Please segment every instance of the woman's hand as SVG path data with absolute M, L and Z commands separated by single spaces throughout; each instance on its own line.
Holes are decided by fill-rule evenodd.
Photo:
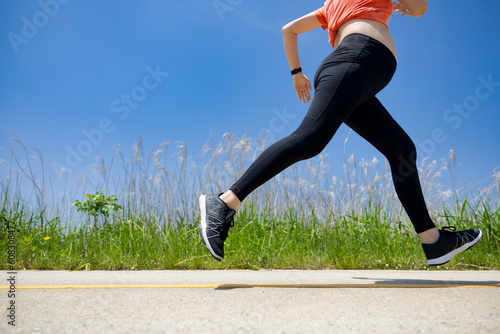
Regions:
M 406 16 L 404 15 L 410 16 L 412 16 L 411 15 L 408 9 L 400 3 L 396 1 L 393 2 L 394 11 L 397 13 L 401 13 L 401 16 Z
M 423 15 L 426 13 L 428 6 L 428 0 L 399 0 L 393 2 L 394 11 L 397 13 L 401 13 L 402 16 L 407 15 L 407 16 L 418 17 Z
M 283 34 L 285 51 L 290 69 L 295 69 L 301 67 L 300 64 L 297 45 L 297 37 L 298 35 L 317 28 L 321 26 L 321 24 L 316 16 L 315 12 L 312 12 L 304 16 L 285 25 L 282 29 Z M 293 75 L 294 88 L 299 99 L 305 103 L 308 103 L 311 99 L 309 91 L 312 90 L 309 79 L 301 72 Z
M 310 91 L 312 90 L 311 85 L 309 79 L 302 73 L 304 72 L 300 72 L 294 75 L 293 76 L 293 80 L 294 88 L 296 92 L 299 99 L 300 100 L 304 103 L 309 103 L 311 99 L 309 90 Z

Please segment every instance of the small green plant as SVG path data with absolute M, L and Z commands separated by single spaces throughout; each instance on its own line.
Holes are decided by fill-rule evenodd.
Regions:
M 102 215 L 104 218 L 104 226 L 107 222 L 107 220 L 112 212 L 122 209 L 122 207 L 115 203 L 118 199 L 115 195 L 107 196 L 104 194 L 105 190 L 97 191 L 95 195 L 86 193 L 87 199 L 81 203 L 78 199 L 71 205 L 78 208 L 76 212 L 85 212 L 89 217 L 93 217 L 94 227 L 98 226 L 97 225 L 99 215 Z

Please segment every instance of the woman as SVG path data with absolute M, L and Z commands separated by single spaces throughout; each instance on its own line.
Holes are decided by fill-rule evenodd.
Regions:
M 375 95 L 389 83 L 396 69 L 397 56 L 394 42 L 388 30 L 387 23 L 393 11 L 414 17 L 422 15 L 427 11 L 427 0 L 400 0 L 394 3 L 390 0 L 326 0 L 323 7 L 286 25 L 282 29 L 286 54 L 298 98 L 305 103 L 309 103 L 311 86 L 309 79 L 302 72 L 297 47 L 297 35 L 321 27 L 329 32 L 329 41 L 335 50 L 320 64 L 313 81 L 315 93 L 306 116 L 296 131 L 267 148 L 253 163 L 237 182 L 224 193 L 217 195 L 202 195 L 199 199 L 201 218 L 200 233 L 205 244 L 214 258 L 221 262 L 224 256 L 223 245 L 233 221 L 235 210 L 248 194 L 292 164 L 319 154 L 328 143 L 343 122 L 369 142 L 385 156 L 390 164 L 395 189 L 400 200 L 422 242 L 423 249 L 429 265 L 438 265 L 446 263 L 455 255 L 466 250 L 479 241 L 483 232 L 476 228 L 457 232 L 449 228 L 438 230 L 429 215 L 423 196 L 416 166 L 416 148 L 412 141 L 377 99 Z

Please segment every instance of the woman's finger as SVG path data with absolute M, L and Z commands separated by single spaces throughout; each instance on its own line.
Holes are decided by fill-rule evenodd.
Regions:
M 301 91 L 297 91 L 297 95 L 300 101 L 303 101 L 303 96 Z
M 303 91 L 298 92 L 299 98 L 303 103 L 308 103 L 310 99 L 310 97 L 307 90 L 303 90 Z

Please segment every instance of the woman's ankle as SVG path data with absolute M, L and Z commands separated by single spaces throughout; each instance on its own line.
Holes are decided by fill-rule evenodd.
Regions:
M 436 228 L 432 228 L 430 229 L 425 231 L 421 233 L 419 233 L 419 235 L 422 241 L 422 243 L 428 244 L 429 243 L 433 243 L 439 236 L 439 230 Z
M 224 202 L 225 202 L 228 207 L 234 210 L 236 210 L 238 206 L 239 206 L 241 202 L 238 198 L 234 193 L 233 191 L 229 190 L 227 191 L 218 197 Z

